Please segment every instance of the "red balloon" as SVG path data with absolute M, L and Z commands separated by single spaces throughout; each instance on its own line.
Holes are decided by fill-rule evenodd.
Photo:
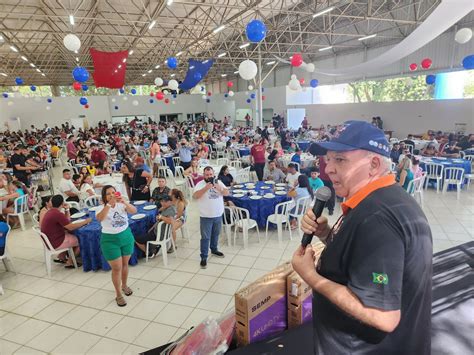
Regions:
M 416 63 L 412 63 L 409 65 L 409 69 L 412 71 L 418 70 L 417 69 L 418 67 Z
M 207 96 L 211 96 L 212 94 L 213 93 L 209 92 L 208 91 Z
M 262 100 L 263 102 L 266 98 L 266 96 L 262 96 Z
M 163 100 L 164 96 L 165 95 L 161 92 L 157 92 L 159 93 L 156 93 L 156 98 L 159 100 Z
M 153 91 L 152 93 L 151 91 L 150 96 L 153 97 L 154 95 Z
M 297 53 L 292 56 L 291 63 L 292 66 L 297 67 L 301 66 L 303 63 L 303 59 L 301 54 Z
M 83 106 L 87 109 L 89 108 L 89 105 L 87 104 Z
M 170 101 L 167 97 L 164 101 L 167 105 Z
M 421 65 L 423 69 L 428 69 L 430 68 L 432 64 L 432 60 L 428 58 L 426 58 L 422 60 Z
M 301 85 L 304 85 L 305 81 L 305 79 L 304 78 L 300 78 L 299 81 Z
M 232 81 L 228 81 L 230 82 L 227 82 L 227 87 L 231 88 L 232 86 L 233 88 L 233 84 L 234 85 Z
M 73 89 L 77 91 L 81 90 L 82 88 L 82 87 L 81 83 L 77 82 L 74 82 L 73 85 Z

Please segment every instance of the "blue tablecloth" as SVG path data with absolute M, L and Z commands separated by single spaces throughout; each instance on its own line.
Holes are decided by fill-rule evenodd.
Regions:
M 173 155 L 169 155 L 167 156 L 163 156 L 163 157 L 166 161 L 168 166 L 171 170 L 173 173 L 174 175 L 175 171 L 175 167 L 173 159 Z
M 286 195 L 277 195 L 273 198 L 268 199 L 263 197 L 261 199 L 257 200 L 250 199 L 250 197 L 246 195 L 244 197 L 234 198 L 232 194 L 228 197 L 236 206 L 244 208 L 250 211 L 250 218 L 256 220 L 260 227 L 265 227 L 268 216 L 274 213 L 275 207 L 278 204 L 287 201 L 291 199 Z M 257 191 L 259 195 L 263 195 L 266 193 L 274 193 L 273 190 L 274 185 L 266 184 L 263 182 L 256 182 L 256 187 L 251 189 Z M 239 188 L 233 188 L 235 189 L 248 191 L 250 189 L 245 187 Z M 263 186 L 271 187 L 271 189 L 262 189 Z
M 444 169 L 449 168 L 463 168 L 465 174 L 470 174 L 471 172 L 471 162 L 467 160 L 463 159 L 457 159 L 446 158 L 448 159 L 428 158 L 432 160 L 427 162 L 429 162 L 443 165 Z M 420 162 L 420 166 L 425 172 L 426 170 L 426 159 L 421 161 Z M 431 183 L 435 184 L 435 180 L 430 180 L 430 184 Z
M 309 147 L 311 143 L 311 141 L 297 141 L 297 143 L 299 147 L 302 151 L 306 151 Z
M 241 157 L 250 155 L 250 148 L 239 148 L 238 150 L 240 154 Z
M 469 148 L 471 149 L 467 149 L 463 152 L 465 152 L 465 154 L 470 155 L 474 155 L 474 148 Z
M 92 270 L 97 271 L 98 269 L 111 270 L 109 265 L 103 256 L 100 248 L 101 228 L 100 224 L 95 218 L 95 212 L 88 212 L 93 221 L 89 224 L 82 227 L 75 231 L 74 233 L 78 238 L 80 246 L 83 265 L 83 270 L 86 272 Z M 142 208 L 150 204 L 145 204 L 137 206 L 137 213 L 142 213 L 146 215 L 145 218 L 138 220 L 129 219 L 129 226 L 134 236 L 138 235 L 142 235 L 146 233 L 148 229 L 152 227 L 156 220 L 157 209 L 145 210 Z M 128 264 L 133 265 L 137 264 L 137 247 L 135 247 L 131 258 Z

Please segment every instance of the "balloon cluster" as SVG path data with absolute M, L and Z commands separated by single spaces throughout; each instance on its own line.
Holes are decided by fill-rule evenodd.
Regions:
M 299 67 L 304 70 L 311 73 L 315 71 L 315 67 L 313 63 L 305 63 L 300 53 L 295 53 L 291 58 L 291 63 L 290 61 L 291 66 L 295 67 Z
M 432 61 L 430 58 L 424 58 L 421 62 L 421 67 L 424 69 L 429 69 L 432 65 L 433 62 Z M 418 64 L 416 63 L 411 63 L 409 66 L 410 71 L 414 71 L 418 69 Z
M 292 76 L 291 74 L 290 82 L 289 80 L 288 87 L 291 89 L 289 90 L 298 91 L 302 89 L 300 81 L 298 80 L 296 75 L 294 73 Z

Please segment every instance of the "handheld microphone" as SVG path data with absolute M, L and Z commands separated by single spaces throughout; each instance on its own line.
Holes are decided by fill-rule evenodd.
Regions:
M 332 194 L 330 189 L 325 186 L 316 190 L 315 201 L 312 210 L 316 218 L 316 219 L 320 217 L 322 213 L 326 203 L 331 197 Z M 312 240 L 313 234 L 309 234 L 305 233 L 302 238 L 301 244 L 304 249 L 308 244 L 310 244 Z

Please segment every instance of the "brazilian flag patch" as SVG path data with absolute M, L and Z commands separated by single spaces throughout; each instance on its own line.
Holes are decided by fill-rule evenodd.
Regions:
M 388 283 L 388 278 L 387 274 L 383 273 L 372 273 L 373 279 L 374 280 L 372 280 L 374 284 L 380 284 L 387 285 Z

